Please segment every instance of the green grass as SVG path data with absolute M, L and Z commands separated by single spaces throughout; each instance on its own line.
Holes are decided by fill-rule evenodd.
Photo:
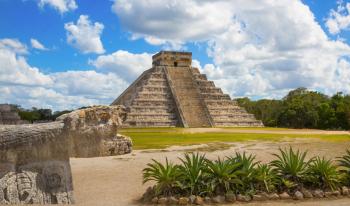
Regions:
M 249 133 L 249 129 L 246 133 L 222 132 L 194 133 L 187 133 L 188 130 L 183 128 L 139 128 L 135 129 L 133 128 L 131 129 L 121 129 L 119 132 L 124 135 L 131 137 L 134 145 L 133 148 L 136 149 L 163 149 L 170 146 L 177 145 L 181 146 L 186 145 L 205 144 L 215 142 L 235 142 L 253 140 L 275 141 L 279 141 L 285 138 L 319 138 L 323 140 L 330 141 L 350 141 L 350 135 L 344 134 L 281 134 Z

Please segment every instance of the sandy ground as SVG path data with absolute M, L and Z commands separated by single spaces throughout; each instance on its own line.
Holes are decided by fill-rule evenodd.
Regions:
M 185 127 L 184 132 L 189 133 L 212 133 L 210 132 L 219 133 L 255 133 L 276 134 L 350 134 L 350 131 L 328 130 L 306 129 L 285 129 L 281 128 L 277 129 L 268 129 L 260 128 L 262 129 L 256 128 L 253 129 L 249 128 L 198 128 L 186 128 Z
M 137 201 L 150 184 L 142 185 L 142 170 L 152 158 L 163 161 L 166 157 L 173 161 L 178 161 L 177 157 L 181 156 L 185 151 L 194 151 L 199 148 L 204 149 L 208 145 L 199 145 L 195 146 L 173 146 L 164 150 L 138 150 L 126 155 L 111 157 L 87 158 L 72 158 L 71 163 L 73 175 L 74 189 L 75 197 L 77 205 L 117 205 L 115 206 L 139 205 Z M 287 147 L 290 145 L 296 148 L 309 151 L 309 156 L 316 155 L 324 155 L 327 157 L 336 157 L 342 155 L 347 148 L 350 148 L 350 142 L 329 142 L 316 139 L 286 139 L 280 142 L 274 142 L 250 141 L 230 144 L 231 148 L 221 151 L 207 152 L 207 157 L 213 159 L 230 155 L 237 151 L 245 151 L 249 153 L 253 153 L 257 155 L 257 159 L 264 162 L 269 161 L 273 158 L 272 153 L 277 152 L 279 147 Z M 350 205 L 350 198 L 344 198 L 340 199 L 304 201 L 300 202 L 293 201 L 287 202 L 278 201 L 272 202 L 255 203 L 241 204 L 250 206 L 255 205 L 273 206 L 282 205 L 303 205 L 307 206 L 312 205 Z M 240 205 L 236 203 L 233 205 Z

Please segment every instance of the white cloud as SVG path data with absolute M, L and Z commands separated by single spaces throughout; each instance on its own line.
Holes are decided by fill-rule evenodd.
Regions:
M 350 26 L 350 4 L 349 2 L 345 4 L 344 3 L 343 1 L 338 1 L 337 3 L 338 5 L 336 10 L 332 9 L 329 14 L 329 15 L 326 20 L 326 26 L 331 34 L 337 34 L 341 32 L 341 30 L 349 30 Z
M 42 51 L 48 50 L 45 46 L 36 39 L 31 38 L 30 40 L 31 44 L 32 47 L 39 50 L 44 50 Z
M 169 42 L 180 42 L 184 44 L 190 42 L 207 42 L 207 53 L 213 60 L 214 64 L 204 65 L 202 70 L 220 86 L 232 96 L 269 97 L 282 97 L 286 91 L 302 86 L 325 92 L 329 94 L 339 91 L 350 93 L 350 79 L 343 78 L 349 70 L 347 58 L 350 54 L 350 49 L 349 45 L 339 40 L 330 40 L 317 21 L 307 5 L 303 4 L 301 0 L 227 0 L 209 1 L 191 0 L 187 1 L 157 0 L 119 0 L 114 2 L 112 9 L 118 16 L 121 23 L 131 34 L 143 39 L 152 44 L 165 44 Z M 341 78 L 342 82 L 338 83 Z
M 97 22 L 94 23 L 90 21 L 88 16 L 86 15 L 80 15 L 79 19 L 78 19 L 76 25 L 72 22 L 66 23 L 64 26 L 67 32 L 67 42 L 74 47 L 78 49 L 83 53 L 94 53 L 101 54 L 105 52 L 100 37 L 105 26 L 101 23 Z
M 130 82 L 127 82 L 115 73 L 107 71 L 105 72 L 97 72 L 93 70 L 85 71 L 69 71 L 44 74 L 40 69 L 29 65 L 24 55 L 27 53 L 26 46 L 15 39 L 0 39 L 0 103 L 11 103 L 18 104 L 26 108 L 34 107 L 49 108 L 56 110 L 72 109 L 84 106 L 102 104 L 109 104 L 127 87 Z
M 224 31 L 231 22 L 232 14 L 226 7 L 228 2 L 223 0 L 215 1 L 215 5 L 211 1 L 193 0 L 186 1 L 158 0 L 149 1 L 145 0 L 119 0 L 114 2 L 112 9 L 118 16 L 122 25 L 127 29 L 132 32 L 133 37 L 139 38 L 144 37 L 147 42 L 154 44 L 166 43 L 170 46 L 176 45 L 175 48 L 179 48 L 179 44 L 183 43 L 183 40 L 189 40 L 193 41 L 206 40 Z
M 39 0 L 38 5 L 42 8 L 46 5 L 48 5 L 59 11 L 61 14 L 70 11 L 72 11 L 78 8 L 77 4 L 76 4 L 75 0 Z
M 90 63 L 100 70 L 112 72 L 118 75 L 129 82 L 137 78 L 141 73 L 147 69 L 151 68 L 152 64 L 152 55 L 147 53 L 138 54 L 134 54 L 123 50 L 119 50 L 111 54 L 99 56 L 96 60 L 90 61 Z
M 15 54 L 26 54 L 28 52 L 27 49 L 26 45 L 22 44 L 21 42 L 16 39 L 15 39 L 3 38 L 5 39 L 0 39 L 0 50 L 5 50 L 11 52 Z

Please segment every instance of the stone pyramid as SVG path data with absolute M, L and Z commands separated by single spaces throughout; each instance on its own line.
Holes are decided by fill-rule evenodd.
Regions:
M 183 52 L 161 51 L 152 57 L 152 68 L 144 71 L 111 105 L 123 105 L 129 110 L 123 125 L 127 127 L 226 127 L 258 127 L 263 126 L 262 122 L 255 119 L 254 115 L 247 113 L 243 108 L 239 107 L 235 101 L 231 99 L 229 95 L 223 93 L 221 89 L 216 87 L 213 81 L 207 80 L 206 74 L 201 74 L 198 69 L 191 66 L 192 60 L 192 53 L 188 52 Z

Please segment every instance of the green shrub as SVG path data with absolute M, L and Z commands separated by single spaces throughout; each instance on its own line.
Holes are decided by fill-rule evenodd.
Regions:
M 311 183 L 314 186 L 319 188 L 320 187 L 323 189 L 328 189 L 335 190 L 340 184 L 340 175 L 335 165 L 333 165 L 331 160 L 327 160 L 324 158 L 316 157 L 310 164 L 308 168 L 307 174 L 308 178 L 307 178 Z
M 180 176 L 179 166 L 171 163 L 170 163 L 167 158 L 166 161 L 165 165 L 164 165 L 157 161 L 153 159 L 152 158 L 153 163 L 149 163 L 145 169 L 143 169 L 143 183 L 145 183 L 149 181 L 155 181 L 156 183 L 155 191 L 156 195 L 171 195 L 178 190 L 179 190 L 179 184 L 180 186 L 178 179 Z
M 183 190 L 184 189 L 190 194 L 198 195 L 205 186 L 204 178 L 205 174 L 204 175 L 204 170 L 206 166 L 206 161 L 205 155 L 199 155 L 198 153 L 194 154 L 190 154 L 186 153 L 183 159 L 180 158 L 182 165 L 179 166 L 179 170 L 181 175 L 180 179 L 182 186 Z
M 238 178 L 242 181 L 242 184 L 238 185 L 238 190 L 242 193 L 250 193 L 254 192 L 254 181 L 256 173 L 256 169 L 255 171 L 256 166 L 259 162 L 255 161 L 255 155 L 247 155 L 244 151 L 242 154 L 237 152 L 236 152 L 235 156 L 231 157 L 228 157 L 229 162 L 231 162 L 231 164 L 239 164 L 238 170 L 240 170 Z
M 240 176 L 241 172 L 239 169 L 240 165 L 240 163 L 232 163 L 231 161 L 227 160 L 221 160 L 219 157 L 217 160 L 213 161 L 207 161 L 207 166 L 206 170 L 207 176 L 208 188 L 212 189 L 213 190 L 209 192 L 214 192 L 217 194 L 223 194 L 227 192 L 234 191 L 236 190 L 237 185 L 243 184 L 242 183 L 242 182 L 239 178 L 239 174 Z
M 285 150 L 279 149 L 281 154 L 272 154 L 278 159 L 271 161 L 270 165 L 275 168 L 282 181 L 283 185 L 289 189 L 302 185 L 303 181 L 305 178 L 307 171 L 308 166 L 312 160 L 306 161 L 305 158 L 307 154 L 307 152 L 300 152 L 298 149 L 295 153 L 291 147 L 288 149 L 283 149 Z
M 270 192 L 275 191 L 276 187 L 279 183 L 279 179 L 275 170 L 273 170 L 271 166 L 267 164 L 259 164 L 256 169 L 255 178 L 254 182 L 255 182 L 256 191 L 257 190 L 261 191 Z

